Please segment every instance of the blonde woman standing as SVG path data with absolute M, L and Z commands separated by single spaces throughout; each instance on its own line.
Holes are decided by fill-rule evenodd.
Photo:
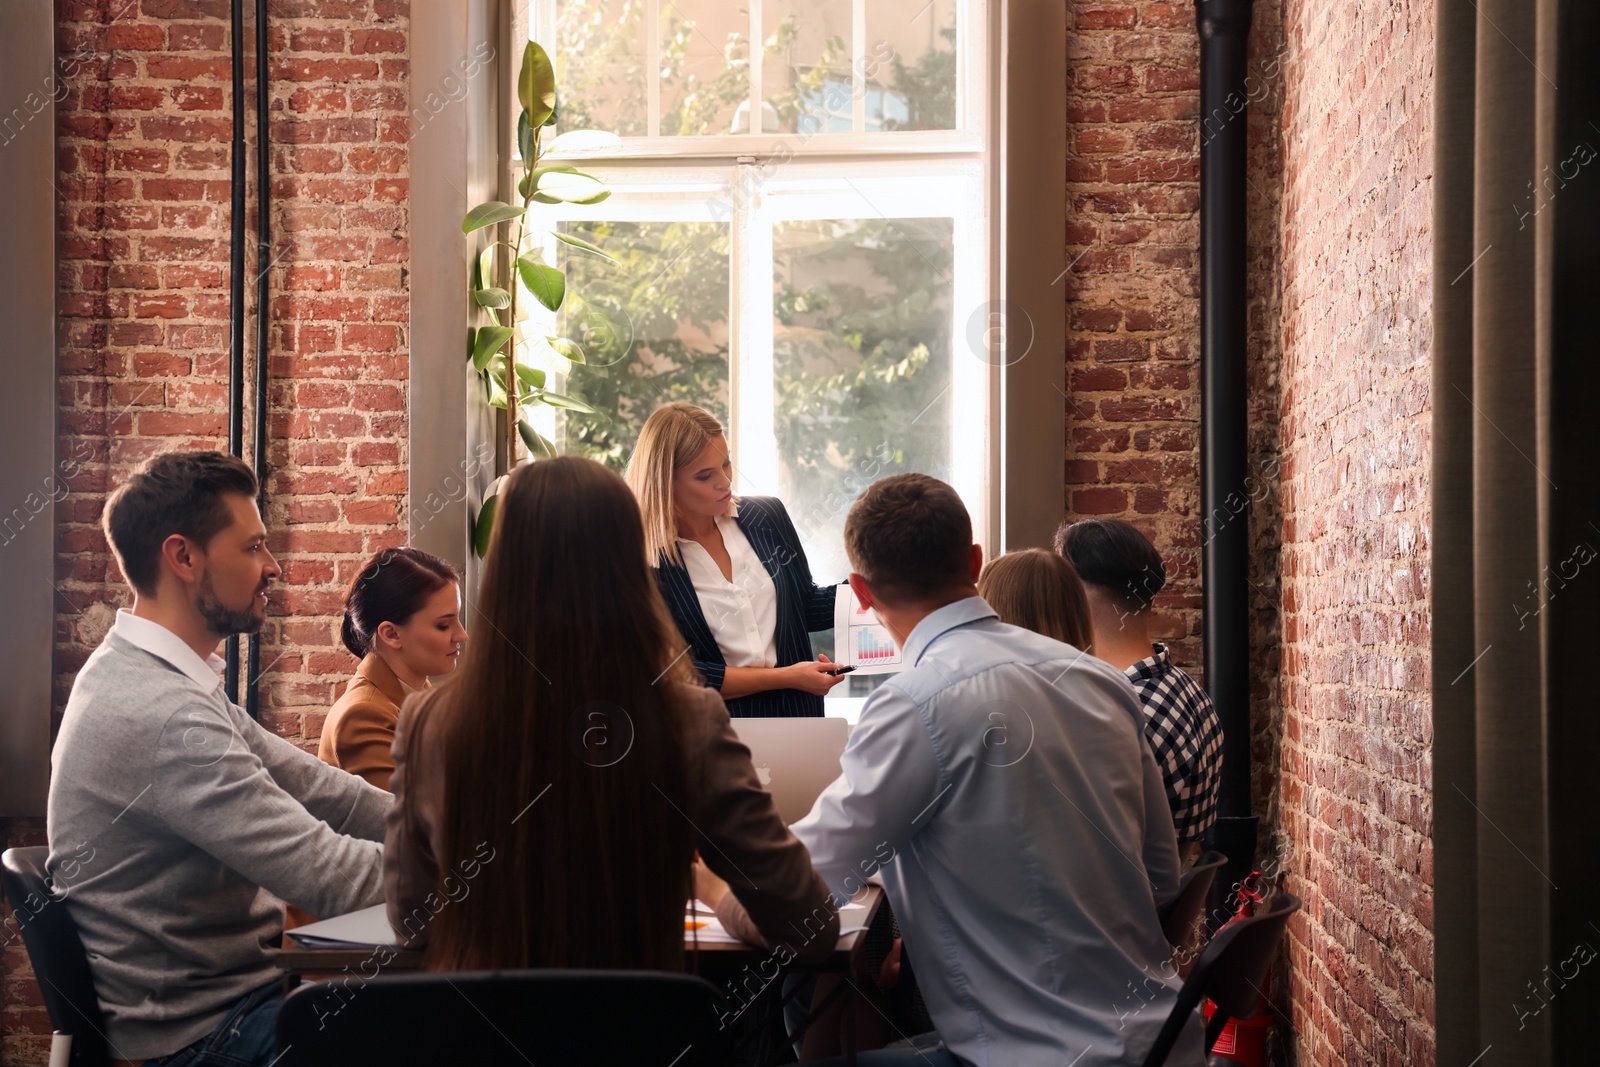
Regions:
M 798 535 L 781 501 L 770 497 L 734 498 L 728 444 L 719 421 L 701 408 L 680 401 L 660 407 L 647 419 L 625 475 L 643 512 L 647 555 L 658 585 L 699 674 L 708 686 L 720 691 L 733 717 L 791 717 L 823 715 L 823 696 L 842 679 L 825 655 L 813 659 L 808 633 L 832 628 L 835 588 L 815 586 Z

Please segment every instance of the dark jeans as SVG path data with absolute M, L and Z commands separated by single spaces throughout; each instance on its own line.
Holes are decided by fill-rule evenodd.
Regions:
M 211 1034 L 168 1056 L 145 1061 L 145 1067 L 268 1067 L 278 1058 L 275 1043 L 275 1022 L 283 997 L 283 986 L 280 979 L 238 1000 L 226 1017 Z

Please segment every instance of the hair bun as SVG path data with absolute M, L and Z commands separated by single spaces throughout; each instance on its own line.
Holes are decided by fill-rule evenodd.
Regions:
M 355 622 L 350 611 L 346 610 L 343 615 L 341 627 L 341 640 L 345 647 L 358 659 L 364 658 L 370 650 L 370 638 L 366 635 L 362 634 Z

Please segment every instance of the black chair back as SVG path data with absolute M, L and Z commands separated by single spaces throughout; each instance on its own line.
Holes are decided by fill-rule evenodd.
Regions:
M 1144 1067 L 1161 1067 L 1202 998 L 1212 999 L 1218 1007 L 1206 1029 L 1205 1050 L 1208 1055 L 1229 1018 L 1250 1018 L 1260 1003 L 1262 981 L 1278 950 L 1290 916 L 1302 907 L 1298 897 L 1281 893 L 1256 915 L 1230 923 L 1214 935 L 1179 992 L 1178 999 L 1144 1062 Z
M 1178 895 L 1158 910 L 1164 936 L 1169 944 L 1181 947 L 1187 940 L 1200 916 L 1217 871 L 1227 863 L 1227 857 L 1220 852 L 1208 851 L 1201 856 L 1194 865 L 1181 875 Z
M 720 994 L 710 983 L 693 975 L 634 971 L 578 970 L 534 970 L 415 973 L 308 983 L 289 993 L 277 1019 L 279 1067 L 348 1067 L 353 1063 L 381 1063 L 388 1067 L 436 1067 L 440 1064 L 470 1063 L 477 1067 L 542 1065 L 627 1064 L 690 1067 L 728 1062 L 727 1034 L 719 1026 Z
M 52 893 L 46 868 L 47 846 L 11 848 L 0 855 L 0 881 L 17 922 L 54 1031 L 71 1037 L 70 1067 L 103 1067 L 108 1061 L 105 1025 L 93 984 L 87 956 L 76 928 L 61 898 Z

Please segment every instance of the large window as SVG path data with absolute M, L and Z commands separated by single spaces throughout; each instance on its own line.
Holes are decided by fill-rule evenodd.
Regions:
M 534 0 L 530 30 L 557 62 L 558 134 L 597 129 L 608 137 L 562 139 L 561 151 L 607 182 L 613 195 L 599 205 L 541 207 L 542 222 L 603 247 L 617 262 L 605 262 L 551 239 L 543 255 L 568 271 L 568 299 L 552 328 L 583 343 L 588 362 L 574 367 L 555 357 L 546 368 L 600 415 L 545 409 L 541 429 L 564 453 L 587 455 L 621 470 L 650 411 L 666 400 L 686 399 L 708 408 L 729 426 L 739 493 L 780 496 L 795 519 L 818 581 L 839 581 L 848 570 L 841 537 L 844 514 L 861 487 L 883 474 L 919 470 L 950 481 L 964 495 L 981 536 L 990 505 L 988 416 L 995 367 L 968 343 L 969 323 L 988 302 L 990 287 L 982 120 L 986 110 L 982 0 L 762 0 L 745 6 L 700 0 Z

